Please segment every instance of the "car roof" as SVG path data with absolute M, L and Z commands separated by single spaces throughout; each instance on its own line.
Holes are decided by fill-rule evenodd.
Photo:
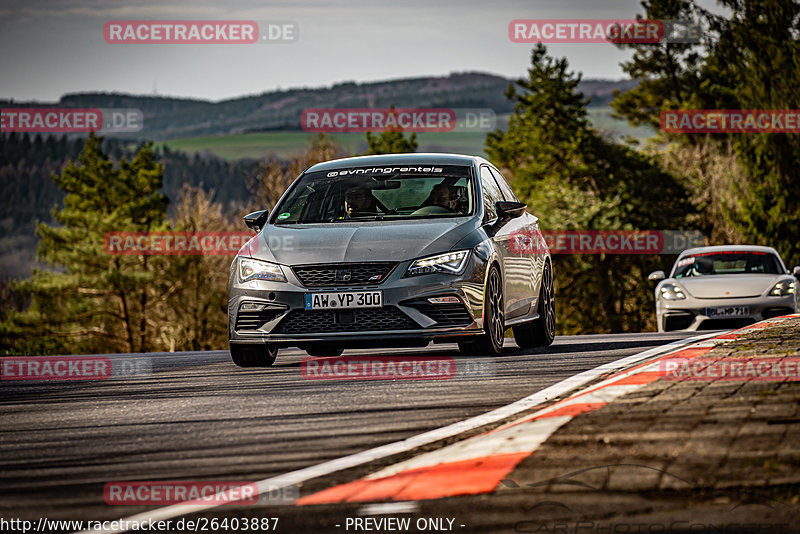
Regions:
M 483 157 L 458 154 L 434 153 L 406 153 L 404 154 L 391 154 L 362 156 L 345 158 L 319 163 L 310 167 L 306 172 L 324 171 L 352 167 L 398 165 L 461 165 L 468 166 L 483 163 L 490 164 Z
M 738 251 L 748 251 L 770 253 L 774 254 L 779 257 L 780 257 L 777 251 L 772 247 L 749 245 L 724 245 L 722 246 L 714 246 L 700 247 L 684 250 L 680 255 L 681 258 L 685 256 L 692 255 L 700 253 L 709 252 Z

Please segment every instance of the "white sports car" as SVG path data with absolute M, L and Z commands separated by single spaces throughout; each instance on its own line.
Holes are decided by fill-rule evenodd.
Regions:
M 659 282 L 655 290 L 656 313 L 659 332 L 678 330 L 705 330 L 739 328 L 764 319 L 795 313 L 800 309 L 796 278 L 800 278 L 800 267 L 796 267 L 789 273 L 776 250 L 770 247 L 754 246 L 713 246 L 686 250 L 681 253 L 667 278 L 663 271 L 655 271 L 648 276 L 649 280 Z

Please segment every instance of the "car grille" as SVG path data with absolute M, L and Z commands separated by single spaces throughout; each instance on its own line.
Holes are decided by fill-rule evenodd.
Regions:
M 346 311 L 312 310 L 293 310 L 288 315 L 277 327 L 273 333 L 288 334 L 303 334 L 400 330 L 412 330 L 421 328 L 418 324 L 395 307 L 386 307 L 371 309 L 358 309 Z
M 464 326 L 472 323 L 473 319 L 463 304 L 432 304 L 425 302 L 417 302 L 408 304 L 413 307 L 436 322 L 438 326 Z
M 793 308 L 783 307 L 779 307 L 777 308 L 768 308 L 762 311 L 762 316 L 764 319 L 768 319 L 785 315 L 793 314 L 794 312 Z
M 285 311 L 284 309 L 267 309 L 259 311 L 239 311 L 236 319 L 235 330 L 256 330 L 260 328 L 266 323 L 272 320 Z
M 692 313 L 682 313 L 666 315 L 664 318 L 665 323 L 664 328 L 665 331 L 682 330 L 688 328 L 693 322 L 695 317 Z
M 373 262 L 369 263 L 347 263 L 294 266 L 292 270 L 303 285 L 307 287 L 325 287 L 367 285 L 374 285 L 382 283 L 396 266 L 395 262 Z

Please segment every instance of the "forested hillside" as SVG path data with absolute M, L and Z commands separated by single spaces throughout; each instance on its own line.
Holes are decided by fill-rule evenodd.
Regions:
M 447 76 L 403 79 L 366 83 L 345 82 L 322 88 L 298 88 L 267 92 L 260 94 L 215 102 L 191 99 L 111 93 L 82 93 L 65 95 L 56 103 L 31 103 L 0 101 L 0 106 L 32 107 L 54 105 L 76 108 L 134 108 L 143 112 L 144 126 L 140 132 L 114 135 L 131 139 L 162 140 L 166 139 L 280 130 L 287 131 L 301 131 L 300 119 L 302 110 L 307 108 L 368 107 L 409 107 L 490 108 L 498 115 L 509 113 L 514 109 L 503 95 L 511 80 L 486 73 L 454 73 Z M 591 100 L 591 106 L 607 106 L 611 100 L 615 89 L 625 91 L 637 85 L 633 81 L 585 80 L 579 89 Z

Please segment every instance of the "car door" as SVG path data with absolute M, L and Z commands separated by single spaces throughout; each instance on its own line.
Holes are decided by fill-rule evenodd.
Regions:
M 521 218 L 513 219 L 497 230 L 492 237 L 495 247 L 501 257 L 503 272 L 503 282 L 506 319 L 510 319 L 525 313 L 530 306 L 526 303 L 520 303 L 521 299 L 527 297 L 526 284 L 522 279 L 529 270 L 529 260 L 512 251 L 511 240 L 514 231 L 519 229 L 519 222 Z M 483 200 L 487 216 L 487 222 L 498 218 L 494 202 L 506 200 L 491 169 L 488 165 L 481 165 L 480 176 L 483 194 Z
M 520 236 L 524 237 L 525 246 L 509 243 L 511 255 L 509 261 L 513 269 L 506 273 L 506 283 L 514 288 L 511 290 L 517 293 L 517 307 L 506 317 L 511 318 L 529 313 L 531 307 L 535 309 L 541 275 L 543 268 L 545 256 L 538 245 L 538 219 L 527 211 L 522 216 L 509 222 L 507 226 L 511 240 Z M 493 167 L 489 167 L 505 200 L 519 202 L 511 187 L 499 171 Z

